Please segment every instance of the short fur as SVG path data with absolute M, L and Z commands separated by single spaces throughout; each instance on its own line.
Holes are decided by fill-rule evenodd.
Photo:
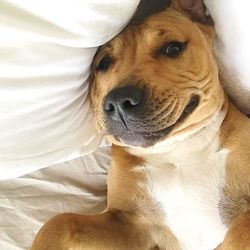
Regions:
M 36 250 L 47 249 L 144 249 L 185 249 L 192 250 L 211 249 L 230 250 L 249 249 L 250 241 L 250 157 L 250 123 L 248 118 L 238 111 L 225 95 L 221 86 L 216 62 L 213 55 L 213 43 L 214 33 L 212 27 L 191 21 L 189 16 L 175 6 L 150 17 L 140 24 L 129 26 L 113 40 L 98 51 L 93 64 L 90 96 L 96 125 L 99 132 L 106 135 L 112 143 L 112 163 L 108 175 L 108 209 L 102 214 L 90 216 L 71 214 L 61 214 L 48 221 L 39 232 L 34 241 L 32 249 Z M 142 115 L 134 120 L 128 120 L 127 130 L 119 127 L 117 134 L 110 134 L 111 121 L 106 116 L 103 107 L 104 100 L 108 93 L 118 87 L 132 85 L 147 89 L 147 99 Z M 169 58 L 157 53 L 164 43 L 175 40 L 187 42 L 187 47 L 175 58 Z M 199 105 L 182 120 L 179 120 L 193 95 L 199 96 Z M 103 72 L 98 71 L 98 64 L 108 54 L 113 60 Z M 157 135 L 172 125 L 171 131 L 153 140 L 147 135 Z M 138 135 L 146 137 L 142 141 Z

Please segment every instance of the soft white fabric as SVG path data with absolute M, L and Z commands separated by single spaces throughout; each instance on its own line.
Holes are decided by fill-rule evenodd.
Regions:
M 134 12 L 140 0 L 128 0 L 124 1 L 110 0 L 34 0 L 0 0 L 0 134 L 0 179 L 16 177 L 46 166 L 69 159 L 74 158 L 94 150 L 100 141 L 93 128 L 87 97 L 89 69 L 96 47 L 108 41 L 122 29 Z
M 49 149 L 54 148 L 60 152 L 59 144 L 66 142 L 62 148 L 71 146 L 67 142 L 74 132 L 69 126 L 75 124 L 81 115 L 85 117 L 78 123 L 84 125 L 81 134 L 76 131 L 83 146 L 82 152 L 90 150 L 92 141 L 95 148 L 95 140 L 92 136 L 89 113 L 75 109 L 77 97 L 85 96 L 84 90 L 86 83 L 82 85 L 83 77 L 88 71 L 88 66 L 84 66 L 84 61 L 90 63 L 95 49 L 83 49 L 82 41 L 87 41 L 88 36 L 84 37 L 85 32 L 80 32 L 79 28 L 94 32 L 93 24 L 97 25 L 97 29 L 102 30 L 98 36 L 93 34 L 92 40 L 99 46 L 98 39 L 103 42 L 117 32 L 116 25 L 123 25 L 117 21 L 122 15 L 122 11 L 132 12 L 136 1 L 119 1 L 113 0 L 113 7 L 117 6 L 113 19 L 107 15 L 112 11 L 107 9 L 111 0 L 99 1 L 99 11 L 95 8 L 97 15 L 83 16 L 90 11 L 82 11 L 83 17 L 79 14 L 75 24 L 92 17 L 94 21 L 86 26 L 76 25 L 74 30 L 67 29 L 73 14 L 67 14 L 65 7 L 68 1 L 69 7 L 81 12 L 80 8 L 70 5 L 91 3 L 96 5 L 97 1 L 88 0 L 74 1 L 16 0 L 16 2 L 9 0 L 0 0 L 0 147 L 0 178 L 20 175 L 27 171 L 33 170 L 33 165 L 28 169 L 24 163 L 20 171 L 10 160 L 34 161 L 36 167 L 39 168 L 43 159 L 47 162 L 56 158 L 64 161 L 63 157 L 69 157 L 68 153 L 55 157 L 48 157 L 46 148 L 41 147 L 43 154 L 39 157 L 40 147 L 49 136 L 50 145 L 44 145 Z M 106 146 L 94 153 L 86 155 L 80 158 L 37 171 L 21 178 L 13 179 L 0 182 L 0 249 L 9 250 L 19 250 L 28 249 L 38 229 L 51 217 L 61 212 L 92 213 L 97 213 L 105 209 L 106 191 L 106 173 L 109 162 L 108 156 L 109 150 Z M 221 57 L 226 64 L 230 64 L 235 75 L 240 78 L 242 69 L 249 78 L 248 62 L 241 69 L 238 63 L 244 61 L 249 55 L 249 50 L 245 42 L 249 33 L 246 29 L 250 22 L 247 13 L 249 9 L 245 0 L 207 0 L 207 5 L 215 21 L 216 27 L 220 39 L 216 42 L 221 44 Z M 18 10 L 17 6 L 24 3 L 42 8 L 45 16 L 51 14 L 52 21 L 47 22 L 44 16 L 21 16 L 28 10 L 22 9 Z M 247 91 L 250 82 L 243 79 L 240 82 Z M 121 5 L 131 4 L 131 9 L 119 9 Z M 97 17 L 100 13 L 104 15 L 100 23 Z M 57 23 L 52 14 L 59 13 Z M 81 154 L 81 150 L 72 150 L 77 155 Z M 61 129 L 68 124 L 69 131 Z M 87 106 L 78 104 L 79 110 Z M 244 23 L 240 22 L 241 11 L 243 17 Z M 41 141 L 31 141 L 38 136 Z M 9 119 L 10 123 L 3 123 L 4 119 Z M 67 138 L 60 138 L 63 134 L 67 134 Z M 32 136 L 28 141 L 29 129 Z M 236 26 L 231 26 L 237 18 Z M 12 151 L 11 144 L 16 144 Z M 89 59 L 83 59 L 89 54 Z M 24 118 L 29 118 L 26 124 Z M 2 165 L 4 161 L 9 165 Z M 106 22 L 108 26 L 101 25 Z M 74 120 L 70 125 L 70 119 Z M 56 88 L 62 86 L 61 90 Z M 126 18 L 124 13 L 124 23 Z
M 250 1 L 244 0 L 205 0 L 205 3 L 215 23 L 215 27 L 217 35 L 216 47 L 215 50 L 221 62 L 222 75 L 225 81 L 224 86 L 229 94 L 237 104 L 245 113 L 250 114 L 250 31 L 250 16 L 249 12 L 250 8 Z
M 90 214 L 99 213 L 105 209 L 106 205 L 106 176 L 109 159 L 107 156 L 109 153 L 109 147 L 102 147 L 96 152 L 68 162 L 63 163 L 39 170 L 22 177 L 14 179 L 2 181 L 0 183 L 0 250 L 25 250 L 30 249 L 31 244 L 36 234 L 42 225 L 50 218 L 60 213 L 67 212 L 71 212 L 83 214 Z

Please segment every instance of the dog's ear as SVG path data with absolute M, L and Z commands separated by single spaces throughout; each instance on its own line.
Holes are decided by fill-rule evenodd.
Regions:
M 180 12 L 181 12 L 187 16 L 193 21 L 197 23 L 197 25 L 202 32 L 210 43 L 212 45 L 214 40 L 215 34 L 215 32 L 213 26 L 213 22 L 211 16 L 207 15 L 206 14 L 206 9 L 203 0 L 172 0 L 170 7 L 174 9 Z
M 134 15 L 131 21 L 131 23 L 135 23 L 142 22 L 148 17 L 156 13 L 163 11 L 169 6 L 170 6 L 171 0 L 140 0 L 140 2 Z
M 211 16 L 206 14 L 206 8 L 203 2 L 203 0 L 172 0 L 171 4 L 171 8 L 172 7 L 186 13 L 190 16 L 193 21 L 198 22 L 204 24 L 212 25 L 213 23 Z

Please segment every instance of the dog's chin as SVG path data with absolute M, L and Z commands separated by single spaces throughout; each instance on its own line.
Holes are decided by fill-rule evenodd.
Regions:
M 114 138 L 118 143 L 126 146 L 139 147 L 145 148 L 150 147 L 161 141 L 165 139 L 169 136 L 171 136 L 171 132 L 175 132 L 173 131 L 178 128 L 180 124 L 183 124 L 191 114 L 192 114 L 199 104 L 201 98 L 197 95 L 195 95 L 190 98 L 190 100 L 183 110 L 180 114 L 175 123 L 162 129 L 150 131 L 151 130 L 145 131 L 136 131 L 132 129 L 123 129 L 118 132 L 114 133 L 110 131 Z

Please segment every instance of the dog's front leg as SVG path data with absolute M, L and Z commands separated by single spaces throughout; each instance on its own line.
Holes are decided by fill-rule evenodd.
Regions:
M 250 210 L 248 210 L 248 211 L 240 215 L 231 225 L 225 237 L 223 242 L 215 249 L 218 250 L 249 250 L 250 248 Z
M 109 211 L 98 215 L 88 216 L 73 214 L 61 214 L 52 218 L 41 228 L 34 241 L 32 246 L 32 250 L 65 250 L 69 249 L 80 250 L 98 250 L 98 249 L 102 250 L 109 249 L 107 250 L 117 249 L 122 250 L 151 249 L 150 237 L 139 227 L 130 222 L 129 215 L 119 211 Z

